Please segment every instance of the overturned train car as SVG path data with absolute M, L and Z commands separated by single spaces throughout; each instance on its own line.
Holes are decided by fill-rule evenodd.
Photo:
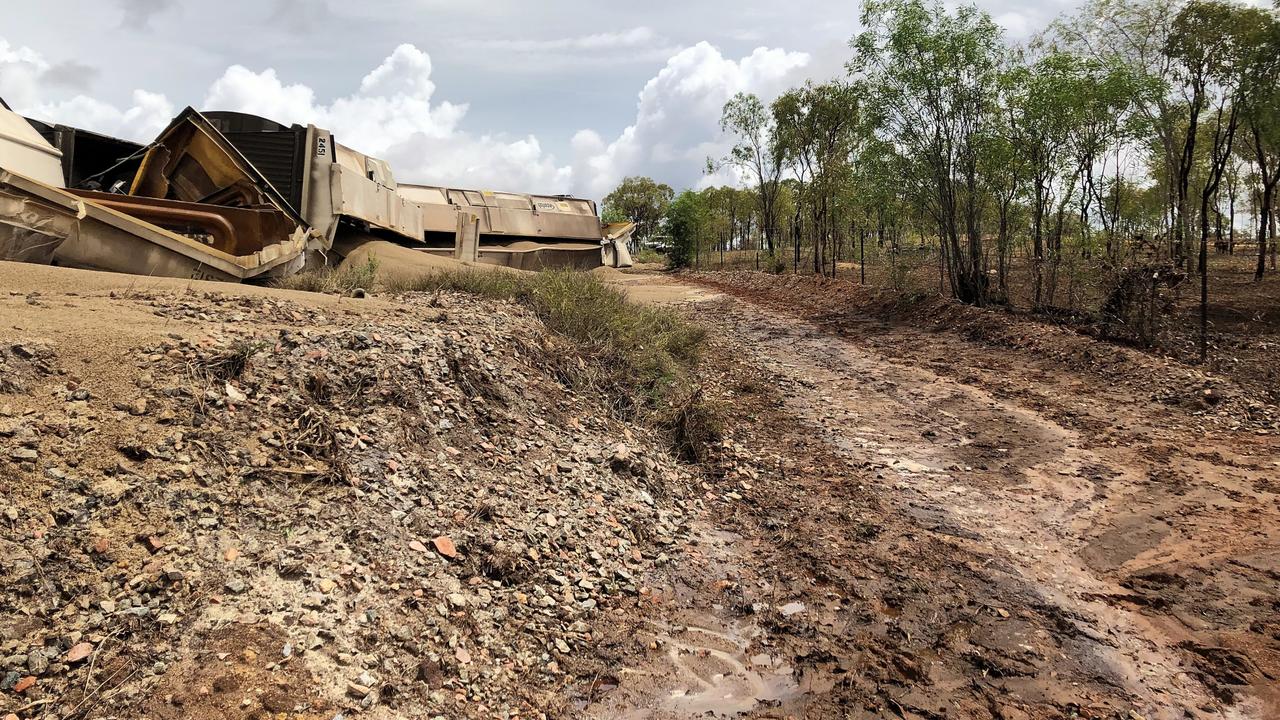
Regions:
M 463 261 L 521 268 L 629 266 L 630 225 L 602 226 L 592 201 L 564 196 L 545 196 L 399 184 L 387 163 L 339 145 L 330 132 L 313 126 L 287 125 L 243 113 L 184 111 L 146 148 L 70 128 L 36 123 L 20 128 L 22 119 L 0 107 L 0 209 L 0 257 L 144 274 L 238 281 L 266 279 L 296 272 L 306 266 L 335 262 L 371 239 L 389 240 L 425 253 L 448 256 Z M 85 150 L 72 158 L 67 151 L 78 146 Z

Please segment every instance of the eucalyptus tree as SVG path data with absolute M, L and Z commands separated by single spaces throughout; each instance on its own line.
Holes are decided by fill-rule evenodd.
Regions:
M 756 95 L 739 92 L 724 105 L 721 121 L 722 129 L 737 136 L 737 142 L 725 160 L 755 180 L 762 232 L 769 252 L 773 253 L 778 220 L 776 209 L 783 163 L 783 150 L 777 138 L 772 114 Z
M 786 158 L 793 167 L 802 192 L 802 198 L 808 207 L 815 273 L 824 271 L 823 249 L 829 239 L 833 244 L 835 235 L 831 214 L 833 198 L 847 178 L 849 164 L 855 151 L 858 135 L 858 102 L 856 88 L 848 83 L 836 81 L 817 85 L 811 82 L 785 93 L 774 102 L 773 109 L 778 140 Z
M 1165 192 L 1165 211 L 1161 223 L 1168 232 L 1171 254 L 1186 257 L 1187 229 L 1184 204 L 1178 203 L 1178 153 L 1181 134 L 1177 99 L 1173 92 L 1174 61 L 1165 51 L 1172 23 L 1185 0 L 1088 0 L 1078 12 L 1055 22 L 1051 28 L 1054 42 L 1073 52 L 1100 60 L 1107 67 L 1122 66 L 1129 72 L 1136 91 L 1132 98 L 1135 110 L 1154 136 L 1153 154 L 1148 166 L 1157 172 L 1156 179 Z
M 666 218 L 666 226 L 672 237 L 672 247 L 668 257 L 669 264 L 676 269 L 696 265 L 700 260 L 700 245 L 709 224 L 709 216 L 704 197 L 697 192 L 686 190 L 674 198 L 668 210 Z
M 674 189 L 663 183 L 659 183 L 648 177 L 633 176 L 626 178 L 611 192 L 604 198 L 603 211 L 606 218 L 620 216 L 636 224 L 636 229 L 633 236 L 637 244 L 642 245 L 647 243 L 652 236 L 656 235 L 674 197 Z
M 1276 187 L 1280 179 L 1280 74 L 1277 70 L 1276 60 L 1280 55 L 1280 21 L 1274 13 L 1264 13 L 1251 36 L 1251 63 L 1246 75 L 1245 121 L 1249 131 L 1248 144 L 1252 159 L 1257 168 L 1259 197 L 1257 216 L 1262 219 L 1258 224 L 1257 235 L 1258 252 L 1254 278 L 1262 281 L 1266 268 L 1266 257 L 1269 240 L 1273 251 L 1276 239 L 1270 219 L 1274 212 Z
M 1033 62 L 1021 64 L 1008 73 L 1004 81 L 1014 142 L 1024 158 L 1030 189 L 1033 289 L 1032 307 L 1039 310 L 1046 301 L 1052 304 L 1055 272 L 1050 272 L 1049 293 L 1045 292 L 1045 265 L 1056 271 L 1061 246 L 1063 220 L 1066 205 L 1076 186 L 1075 177 L 1066 180 L 1061 176 L 1069 170 L 1073 135 L 1081 113 L 1080 59 L 1068 53 L 1052 51 Z M 1057 222 L 1052 221 L 1056 209 Z
M 1200 316 L 1200 359 L 1207 360 L 1208 242 L 1210 231 L 1210 204 L 1218 191 L 1222 176 L 1232 155 L 1232 148 L 1242 109 L 1249 106 L 1256 76 L 1275 72 L 1274 49 L 1267 39 L 1268 11 L 1247 7 L 1223 0 L 1193 0 L 1178 12 L 1166 44 L 1166 52 L 1175 62 L 1176 76 L 1182 84 L 1187 116 L 1187 131 L 1179 167 L 1179 195 L 1184 205 L 1204 114 L 1204 130 L 1207 134 L 1208 166 L 1200 191 L 1200 240 L 1198 268 L 1201 281 Z
M 1121 63 L 1085 57 L 1081 62 L 1078 86 L 1080 93 L 1073 131 L 1072 148 L 1082 180 L 1081 204 L 1081 228 L 1087 244 L 1095 216 L 1105 237 L 1105 257 L 1107 264 L 1115 264 L 1120 252 L 1120 242 L 1116 232 L 1121 205 L 1122 179 L 1127 165 L 1126 156 L 1133 144 L 1150 131 L 1151 125 L 1138 109 L 1138 101 L 1151 87 L 1153 81 Z M 1107 181 L 1108 167 L 1113 180 Z
M 955 296 L 963 302 L 982 305 L 988 298 L 988 285 L 983 248 L 982 212 L 986 199 L 980 175 L 981 142 L 990 129 L 999 91 L 998 79 L 1001 56 L 1006 51 L 999 29 L 989 15 L 970 5 L 949 12 L 941 3 L 928 4 L 922 0 L 866 0 L 861 19 L 866 30 L 854 38 L 855 56 L 848 68 L 868 90 L 868 112 L 874 119 L 878 132 L 894 145 L 903 161 L 904 181 L 917 187 L 941 239 L 946 269 Z

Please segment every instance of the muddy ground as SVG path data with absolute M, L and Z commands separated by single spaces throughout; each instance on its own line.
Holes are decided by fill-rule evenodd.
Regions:
M 728 439 L 711 463 L 724 480 L 715 486 L 718 541 L 707 554 L 711 583 L 699 625 L 711 625 L 711 653 L 725 650 L 725 627 L 746 645 L 737 662 L 759 652 L 795 680 L 788 695 L 763 684 L 778 706 L 754 708 L 757 716 L 1007 717 L 1274 717 L 1280 710 L 1280 564 L 1277 495 L 1280 464 L 1273 409 L 1245 396 L 1227 380 L 1205 378 L 1193 369 L 1101 344 L 1070 332 L 995 315 L 977 319 L 961 314 L 966 333 L 885 320 L 878 305 L 859 310 L 840 286 L 794 287 L 791 280 L 710 274 L 679 280 L 669 297 L 717 332 L 722 375 L 708 382 L 732 410 Z M 721 689 L 695 683 L 689 689 L 700 699 Z M 724 659 L 718 667 L 745 673 Z
M 226 590 L 226 547 L 195 545 L 177 558 L 209 558 L 166 587 L 185 604 L 182 616 L 137 630 L 135 654 L 162 653 L 168 661 L 122 687 L 115 704 L 88 713 L 55 702 L 105 678 L 97 656 L 51 659 L 74 683 L 47 669 L 33 688 L 0 694 L 0 711 L 21 717 L 471 717 L 1270 718 L 1280 714 L 1280 446 L 1275 409 L 1228 379 L 1027 321 L 955 311 L 942 322 L 893 314 L 833 287 L 742 275 L 679 276 L 607 274 L 638 301 L 673 304 L 711 332 L 703 392 L 723 412 L 723 437 L 693 466 L 648 459 L 649 476 L 633 456 L 652 457 L 652 439 L 601 417 L 601 399 L 571 394 L 558 404 L 554 377 L 533 364 L 519 408 L 553 407 L 552 427 L 475 415 L 459 426 L 471 437 L 442 436 L 459 455 L 438 461 L 462 478 L 458 493 L 483 493 L 495 464 L 508 479 L 498 525 L 544 552 L 521 573 L 485 571 L 495 505 L 438 487 L 417 500 L 413 475 L 380 473 L 354 489 L 305 484 L 316 546 L 298 580 L 299 595 L 327 594 L 317 615 L 344 608 L 330 639 L 313 647 L 291 640 L 307 623 L 273 622 L 289 597 L 256 598 L 241 610 L 252 622 L 189 623 L 246 597 Z M 475 336 L 484 321 L 453 322 L 482 308 L 461 298 L 427 310 L 377 296 L 361 303 L 280 291 L 192 286 L 48 269 L 22 274 L 0 262 L 0 342 L 5 347 L 39 337 L 75 375 L 100 374 L 104 426 L 136 417 L 111 402 L 112 387 L 136 399 L 136 351 L 165 342 L 254 332 L 254 309 L 268 302 L 270 333 L 300 329 L 319 339 L 373 331 L 418 342 L 443 328 Z M 79 562 L 75 588 L 44 615 L 30 607 L 0 606 L 13 658 L 40 628 L 101 609 L 92 584 L 151 570 L 167 575 L 145 535 L 124 530 L 106 546 L 131 548 L 116 564 Z M 20 550 L 65 537 L 64 547 L 86 548 L 96 541 L 56 514 L 48 529 L 31 523 L 41 499 L 77 491 L 57 478 L 0 458 L 16 517 L 0 518 L 4 540 Z M 226 525 L 256 533 L 238 572 L 279 584 L 273 538 L 292 549 L 305 539 L 260 517 L 297 493 L 292 482 L 265 482 L 249 473 L 240 486 L 262 494 L 225 509 L 256 514 Z M 61 409 L 67 377 L 55 376 L 57 396 L 3 389 L 9 418 Z M 541 343 L 527 317 L 505 309 L 491 352 L 511 357 L 510 333 Z M 517 481 L 524 467 L 532 479 L 572 476 L 603 490 L 562 499 L 555 481 Z M 430 525 L 416 530 L 383 497 L 434 508 Z M 461 563 L 438 559 L 436 547 L 414 550 L 439 532 L 458 540 Z M 78 636 L 46 631 L 45 646 L 69 654 L 85 637 L 103 645 L 92 629 Z M 199 513 L 173 516 L 168 532 L 200 539 Z M 137 466 L 112 443 L 85 465 Z M 534 529 L 550 506 L 576 539 Z M 603 511 L 612 547 L 598 547 L 592 518 Z M 648 497 L 654 504 L 614 504 L 609 493 Z M 429 312 L 436 330 L 414 329 L 412 312 Z M 165 488 L 183 500 L 217 486 Z M 371 504 L 359 512 L 316 512 L 322 500 L 337 508 Z M 260 382 L 278 381 L 285 365 L 267 364 Z M 525 449 L 494 441 L 497 430 L 525 441 Z M 521 605 L 533 597 L 560 599 L 546 608 Z M 336 557 L 322 528 L 338 528 Z M 66 591 L 47 578 L 42 592 Z M 435 392 L 453 392 L 446 374 Z M 564 465 L 546 452 L 572 454 Z

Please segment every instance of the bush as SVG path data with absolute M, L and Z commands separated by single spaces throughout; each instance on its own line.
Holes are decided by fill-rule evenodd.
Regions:
M 703 404 L 695 380 L 695 370 L 704 342 L 704 330 L 688 323 L 670 310 L 630 303 L 621 291 L 602 282 L 596 275 L 568 270 L 550 271 L 533 274 L 496 271 L 461 270 L 436 272 L 398 281 L 389 292 L 461 292 L 517 302 L 531 309 L 551 330 L 573 341 L 590 363 L 562 363 L 563 372 L 572 383 L 598 388 L 614 400 L 616 410 L 654 423 L 667 432 L 673 446 L 685 457 L 696 457 L 695 443 L 713 440 L 715 424 L 712 411 Z
M 326 266 L 315 270 L 301 272 L 276 280 L 272 286 L 286 289 L 333 294 L 351 294 L 355 289 L 371 290 L 376 280 L 379 264 L 375 256 L 370 255 L 364 264 L 343 266 L 336 268 Z
M 659 263 L 666 264 L 668 259 L 666 255 L 650 247 L 644 246 L 640 246 L 632 256 L 635 263 L 654 264 Z

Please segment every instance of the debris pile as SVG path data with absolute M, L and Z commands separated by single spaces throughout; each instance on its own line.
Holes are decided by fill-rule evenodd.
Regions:
M 563 712 L 564 686 L 590 682 L 593 642 L 601 626 L 645 603 L 647 579 L 681 553 L 699 508 L 679 491 L 690 479 L 644 437 L 610 418 L 605 400 L 566 388 L 556 380 L 555 363 L 571 350 L 523 311 L 462 296 L 407 296 L 393 313 L 339 315 L 273 298 L 208 295 L 124 297 L 172 320 L 175 332 L 123 358 L 117 382 L 81 380 L 46 350 L 19 386 L 0 388 L 0 608 L 0 712 L 28 717 L 119 716 L 187 717 L 197 708 L 316 717 L 368 711 L 372 717 L 425 716 L 532 717 Z M 7 348 L 5 367 L 31 362 L 32 349 Z

